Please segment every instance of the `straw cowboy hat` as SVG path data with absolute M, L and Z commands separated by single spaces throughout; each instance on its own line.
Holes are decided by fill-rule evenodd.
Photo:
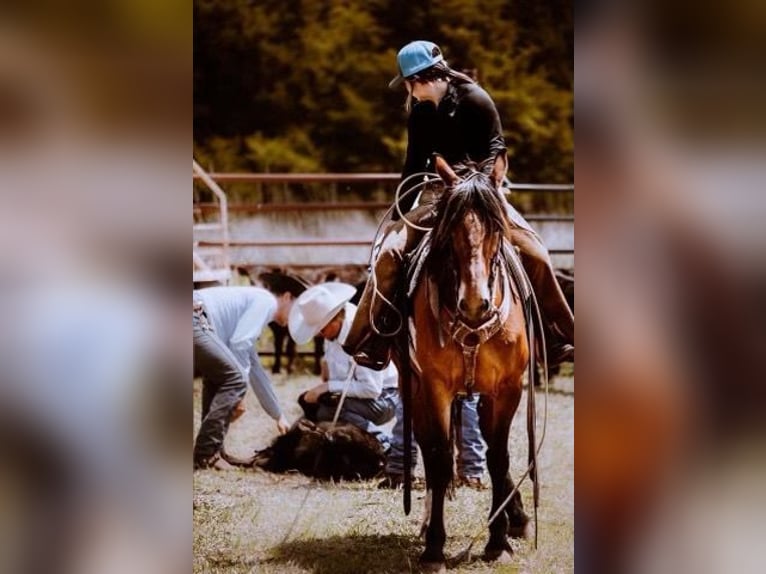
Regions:
M 330 282 L 316 285 L 306 290 L 296 299 L 289 314 L 288 323 L 289 332 L 297 344 L 307 343 L 323 329 L 355 294 L 356 290 L 353 286 L 338 282 Z

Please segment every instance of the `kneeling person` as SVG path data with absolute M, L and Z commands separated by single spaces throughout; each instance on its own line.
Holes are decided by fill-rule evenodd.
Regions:
M 356 306 L 348 302 L 356 292 L 354 287 L 345 283 L 331 282 L 313 286 L 300 295 L 290 312 L 288 323 L 290 333 L 297 344 L 305 344 L 318 334 L 327 340 L 324 358 L 326 367 L 323 371 L 323 382 L 308 390 L 298 398 L 307 418 L 316 422 L 333 420 L 339 399 L 348 382 L 348 390 L 338 420 L 353 424 L 375 436 L 387 452 L 390 444 L 388 435 L 379 427 L 394 418 L 396 403 L 398 373 L 391 363 L 381 372 L 357 365 L 352 357 L 343 350 L 342 346 L 348 334 L 356 312 Z

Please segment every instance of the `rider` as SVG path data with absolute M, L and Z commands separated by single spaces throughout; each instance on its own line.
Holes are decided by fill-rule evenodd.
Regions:
M 414 41 L 403 47 L 397 57 L 399 73 L 388 85 L 393 89 L 404 83 L 408 92 L 405 107 L 409 112 L 407 153 L 401 180 L 420 172 L 433 172 L 432 157 L 439 154 L 451 165 L 469 162 L 480 163 L 500 157 L 507 168 L 506 149 L 499 115 L 494 103 L 486 91 L 469 77 L 450 68 L 437 45 L 427 41 Z M 400 317 L 388 302 L 395 302 L 401 280 L 402 258 L 418 244 L 423 234 L 395 218 L 384 236 L 371 278 L 365 287 L 353 325 L 343 347 L 360 364 L 376 369 L 384 368 L 390 359 L 391 335 L 398 330 Z M 574 358 L 574 318 L 557 281 L 547 250 L 539 236 L 513 207 L 506 202 L 511 231 L 509 241 L 520 250 L 522 263 L 531 282 L 543 313 L 549 366 Z M 411 211 L 415 200 L 414 191 L 399 204 L 408 221 L 422 225 L 433 216 L 434 197 L 420 199 L 421 204 Z M 413 176 L 401 193 L 418 184 Z M 370 324 L 370 310 L 374 321 L 374 329 Z

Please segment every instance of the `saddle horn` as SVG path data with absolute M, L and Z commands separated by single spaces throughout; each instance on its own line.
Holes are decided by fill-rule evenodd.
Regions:
M 452 188 L 460 179 L 456 173 L 452 169 L 444 158 L 440 155 L 434 153 L 433 158 L 433 163 L 438 174 L 445 184 L 446 188 Z

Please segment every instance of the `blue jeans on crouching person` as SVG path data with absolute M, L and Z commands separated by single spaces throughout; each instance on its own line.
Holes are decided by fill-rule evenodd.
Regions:
M 458 431 L 457 441 L 458 447 L 458 475 L 462 478 L 482 477 L 486 467 L 486 448 L 480 431 L 477 408 L 480 395 L 475 395 L 472 399 L 463 398 L 457 399 L 461 404 L 461 425 Z M 401 399 L 397 396 L 396 403 L 396 422 L 392 430 L 391 443 L 391 448 L 387 457 L 386 470 L 387 474 L 400 475 L 404 473 L 403 407 Z M 417 446 L 413 436 L 412 445 L 412 470 L 414 470 L 417 460 Z
M 392 419 L 395 415 L 396 402 L 398 401 L 398 392 L 396 388 L 385 388 L 376 399 L 363 399 L 346 396 L 340 412 L 338 421 L 352 424 L 371 434 L 376 437 L 385 451 L 390 449 L 390 438 L 381 427 Z M 333 420 L 338 402 L 337 396 L 330 400 L 331 394 L 325 393 L 316 405 L 309 405 L 303 399 L 303 394 L 299 398 L 299 403 L 302 407 L 306 417 L 317 422 Z
M 203 377 L 201 422 L 194 446 L 194 464 L 204 464 L 221 451 L 228 428 L 233 410 L 246 393 L 247 383 L 234 355 L 213 330 L 202 310 L 194 310 L 193 318 L 194 367 Z
M 404 431 L 403 402 L 397 393 L 395 411 L 396 421 L 392 431 L 390 444 L 391 444 L 387 457 L 386 468 L 386 474 L 400 475 L 404 475 L 404 441 L 403 439 Z M 411 459 L 412 463 L 413 472 L 417 462 L 418 449 L 417 445 L 413 437 L 411 444 L 412 455 Z

